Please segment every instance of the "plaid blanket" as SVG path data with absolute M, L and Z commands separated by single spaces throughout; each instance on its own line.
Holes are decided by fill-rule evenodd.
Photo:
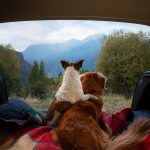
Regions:
M 0 150 L 2 150 L 6 148 L 12 144 L 13 143 L 15 143 L 18 138 L 23 135 L 29 132 L 30 131 L 31 131 L 37 128 L 38 127 L 31 125 L 33 126 L 23 126 L 23 128 L 19 128 L 15 130 L 11 130 L 11 129 L 7 127 L 7 125 L 1 122 L 0 125 Z
M 52 129 L 47 126 L 39 127 L 31 126 L 29 127 L 25 127 L 16 131 L 17 132 L 11 132 L 5 129 L 5 130 L 3 129 L 4 132 L 0 132 L 2 133 L 0 137 L 1 142 L 0 147 L 1 150 L 2 150 L 8 147 L 14 143 L 18 140 L 18 138 L 22 136 L 22 138 L 21 138 L 24 142 L 24 146 L 26 147 L 33 145 L 33 149 L 36 150 L 63 150 L 60 147 L 56 146 L 50 135 L 49 131 Z M 32 147 L 28 148 L 29 149 Z M 0 131 L 2 131 L 1 129 Z
M 104 111 L 102 115 L 102 120 L 110 126 L 112 130 L 112 134 L 113 136 L 118 134 L 122 132 L 123 130 L 127 129 L 128 126 L 133 120 L 130 118 L 132 114 L 132 118 L 134 116 L 134 112 L 129 108 L 126 108 L 122 110 L 121 111 L 116 113 L 109 116 L 108 117 Z M 143 142 L 138 144 L 137 146 L 137 150 L 150 150 L 150 135 L 148 135 L 143 141 Z M 146 115 L 142 112 L 142 117 L 144 114 L 144 116 L 149 118 L 149 115 L 146 114 Z M 137 116 L 140 117 L 141 115 Z
M 44 127 L 40 127 L 33 130 L 27 133 L 26 136 L 25 135 L 22 139 L 22 142 L 23 140 L 25 144 L 26 142 L 25 147 L 27 146 L 27 148 L 29 143 L 31 147 L 35 150 L 62 150 L 61 147 L 55 145 L 55 144 L 50 135 L 50 129 L 52 129 L 47 126 L 42 126 Z M 31 143 L 31 139 L 32 141 L 32 146 Z M 29 147 L 28 149 L 30 149 Z
M 23 139 L 27 147 L 29 142 L 31 143 L 32 142 L 33 149 L 36 150 L 61 150 L 61 147 L 55 145 L 55 144 L 51 137 L 49 132 L 52 129 L 47 126 L 39 127 L 29 126 L 31 127 L 25 127 L 22 129 L 20 129 L 10 134 L 9 135 L 10 131 L 8 131 L 6 132 L 6 128 L 4 132 L 4 128 L 6 127 L 1 128 L 0 131 L 1 133 L 4 133 L 5 131 L 5 136 L 2 136 L 4 135 L 0 134 L 0 149 L 3 149 L 14 142 L 21 136 L 25 134 L 24 139 Z M 128 127 L 129 122 L 127 121 L 126 121 L 128 117 L 131 112 L 131 109 L 127 108 L 121 111 L 116 113 L 109 116 L 108 117 L 104 111 L 101 118 L 112 128 L 112 132 L 114 136 L 115 135 L 123 130 Z M 139 143 L 138 148 L 137 150 L 150 150 L 150 135 L 146 137 L 142 143 Z M 3 129 L 3 132 L 1 132 L 2 131 Z

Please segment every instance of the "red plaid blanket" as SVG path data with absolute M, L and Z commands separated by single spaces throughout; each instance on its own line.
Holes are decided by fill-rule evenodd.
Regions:
M 0 149 L 1 149 L 6 146 L 13 142 L 17 139 L 22 135 L 26 133 L 27 136 L 31 138 L 26 138 L 27 141 L 23 143 L 29 144 L 27 143 L 32 141 L 35 150 L 62 150 L 61 147 L 56 146 L 50 135 L 50 130 L 52 129 L 46 126 L 41 127 L 35 128 L 33 129 L 32 127 L 28 127 L 17 131 L 7 138 L 7 141 L 5 138 L 5 142 L 4 142 L 0 145 Z M 121 111 L 116 113 L 109 116 L 106 115 L 105 112 L 102 114 L 102 118 L 112 129 L 113 135 L 115 135 L 120 127 L 120 126 L 125 124 L 126 128 L 127 126 L 125 123 L 126 118 L 131 111 L 131 109 L 127 108 Z M 142 143 L 139 143 L 138 148 L 137 150 L 150 150 L 150 135 L 146 137 Z M 27 140 L 30 139 L 29 141 Z
M 50 128 L 46 126 L 42 127 L 40 127 L 29 132 L 28 135 L 30 136 L 34 143 L 38 143 L 36 144 L 34 149 L 37 150 L 62 150 L 61 147 L 56 146 L 50 135 Z

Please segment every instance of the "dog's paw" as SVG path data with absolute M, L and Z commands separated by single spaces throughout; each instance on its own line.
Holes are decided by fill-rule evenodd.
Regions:
M 97 99 L 99 98 L 95 96 L 90 94 L 86 94 L 82 96 L 81 99 L 82 100 Z
M 97 99 L 99 98 L 93 95 L 89 95 L 89 98 L 93 99 Z

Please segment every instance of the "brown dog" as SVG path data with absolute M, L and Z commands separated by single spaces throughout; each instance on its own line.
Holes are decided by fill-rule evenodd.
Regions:
M 98 123 L 98 121 L 100 118 L 102 112 L 103 100 L 99 97 L 103 94 L 104 86 L 105 88 L 106 77 L 101 74 L 97 73 L 95 73 L 89 72 L 91 73 L 86 73 L 81 76 L 82 87 L 84 92 L 84 94 L 92 94 L 100 98 L 96 100 L 94 99 L 90 99 L 87 101 L 82 101 L 82 100 L 72 105 L 64 114 L 59 124 L 57 129 L 52 130 L 51 133 L 52 137 L 57 144 L 61 146 L 64 150 L 98 150 L 105 149 L 107 145 L 106 144 L 110 137 L 111 131 L 107 125 L 103 124 L 104 130 L 102 130 L 102 129 Z
M 107 79 L 103 74 L 95 72 L 88 72 L 86 73 L 85 73 L 81 75 L 80 74 L 80 79 L 82 84 L 82 88 L 84 92 L 84 94 L 85 94 L 89 93 L 94 95 L 98 97 L 101 97 L 103 94 L 105 86 Z
M 84 93 L 88 93 L 96 95 L 96 96 L 100 98 L 98 100 L 90 99 L 87 101 L 80 101 L 74 104 L 64 113 L 63 117 L 60 122 L 57 129 L 55 129 L 51 130 L 51 135 L 54 141 L 59 145 L 65 150 L 136 150 L 137 148 L 137 144 L 141 142 L 143 142 L 142 141 L 146 135 L 150 134 L 150 120 L 145 118 L 141 118 L 137 120 L 136 120 L 130 125 L 126 131 L 125 131 L 120 135 L 115 138 L 111 139 L 110 137 L 111 135 L 111 131 L 109 127 L 104 123 L 102 128 L 98 123 L 101 113 L 103 104 L 103 100 L 99 97 L 103 94 L 103 92 L 105 85 L 106 79 L 102 74 L 96 73 L 86 73 L 81 76 L 81 79 L 82 85 L 84 92 Z

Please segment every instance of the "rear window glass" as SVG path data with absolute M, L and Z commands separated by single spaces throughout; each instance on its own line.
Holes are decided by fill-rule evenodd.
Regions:
M 106 21 L 74 20 L 48 20 L 46 21 L 26 21 L 20 22 L 0 23 L 0 74 L 4 76 L 6 80 L 7 89 L 9 95 L 9 99 L 16 97 L 30 104 L 32 107 L 46 109 L 50 104 L 62 82 L 64 71 L 60 63 L 60 60 L 65 60 L 73 62 L 83 59 L 85 60 L 83 65 L 80 70 L 80 74 L 87 72 L 102 72 L 107 78 L 106 88 L 104 94 L 105 106 L 109 114 L 124 107 L 130 107 L 132 98 L 137 80 L 144 72 L 150 70 L 150 27 L 148 26 L 136 24 Z

